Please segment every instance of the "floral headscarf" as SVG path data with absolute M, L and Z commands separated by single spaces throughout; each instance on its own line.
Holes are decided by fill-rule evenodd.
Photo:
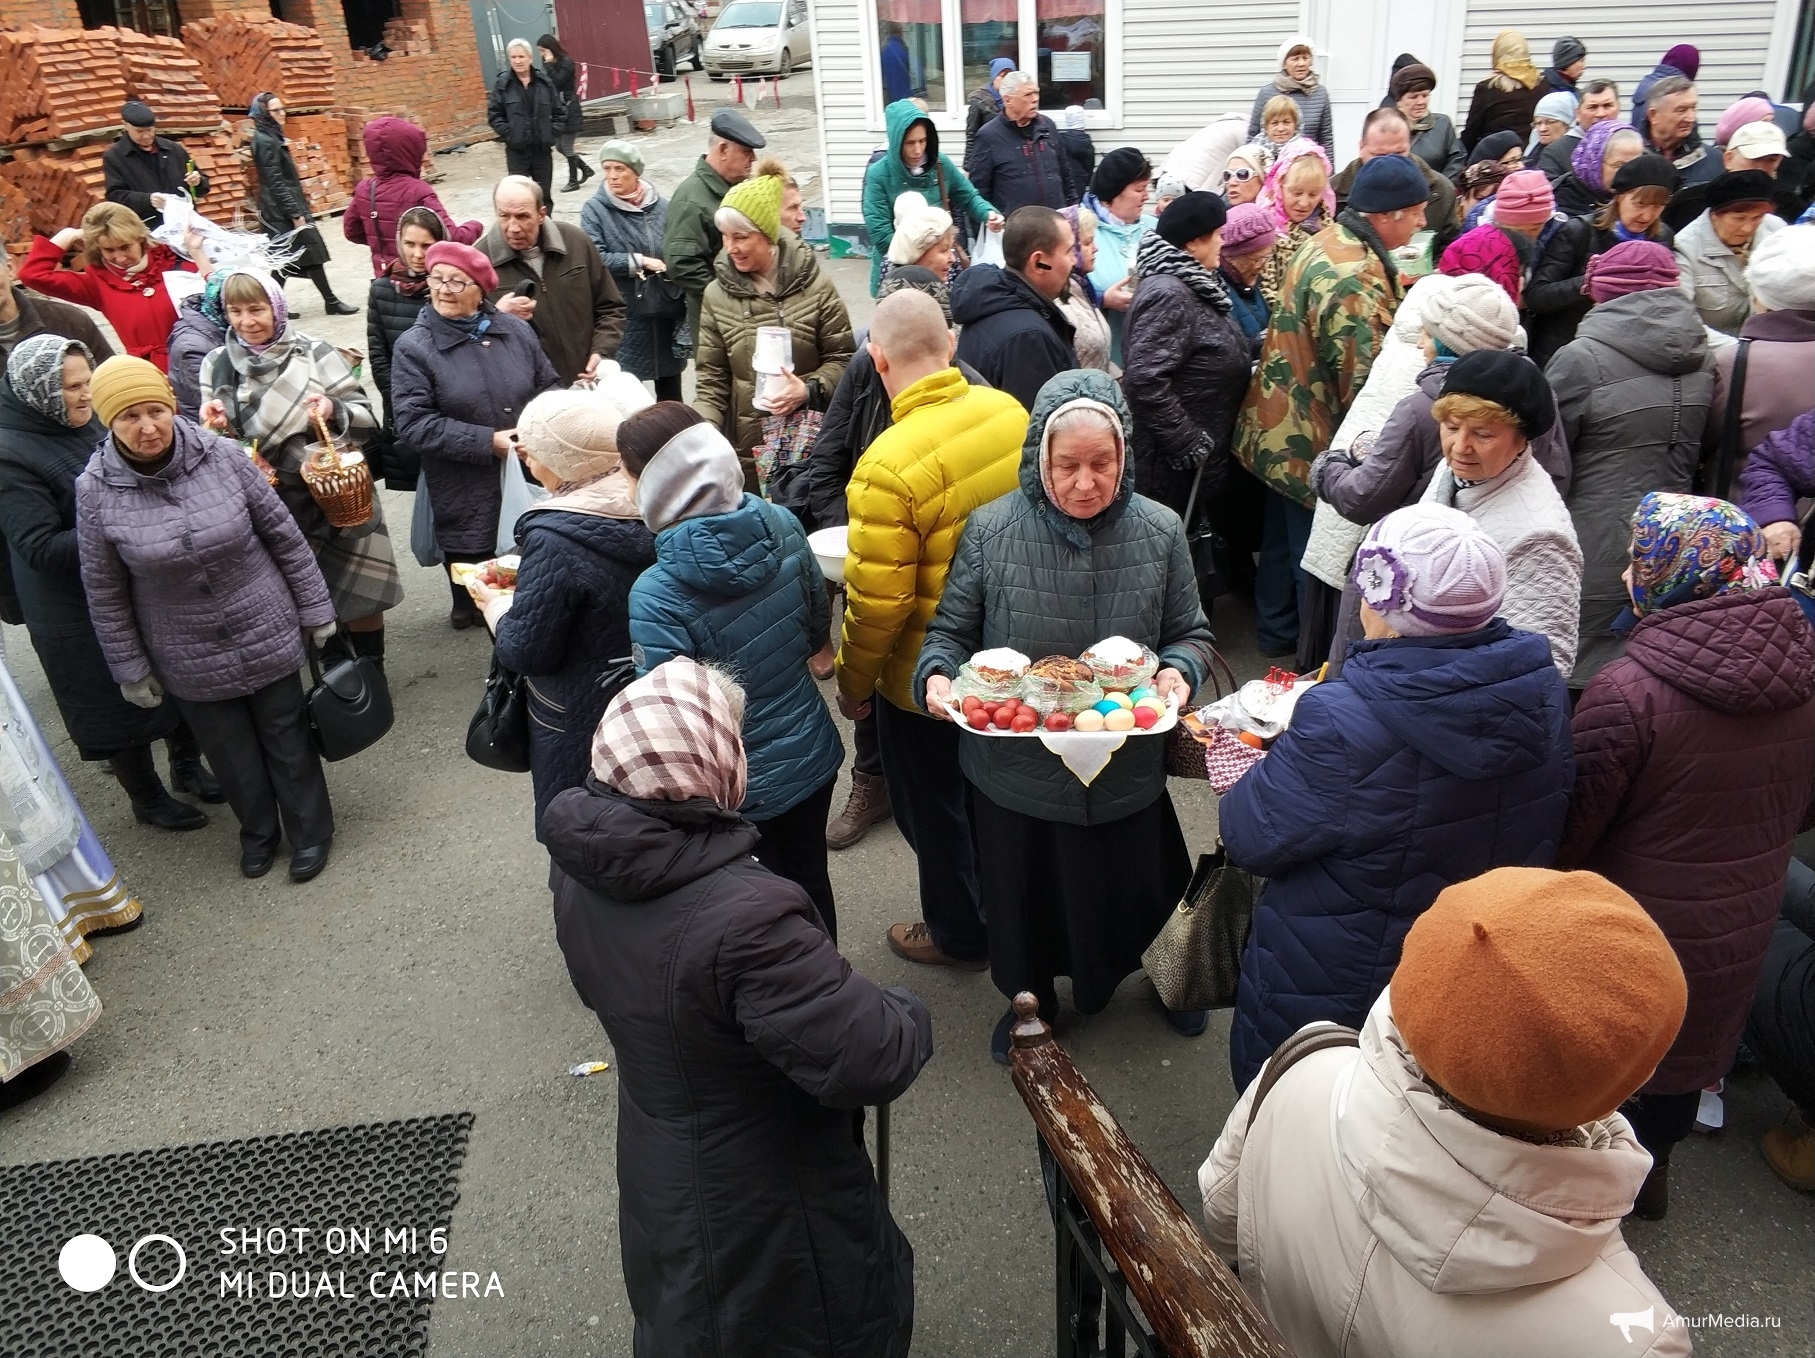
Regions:
M 1292 224 L 1287 219 L 1283 199 L 1283 181 L 1297 160 L 1309 157 L 1314 158 L 1322 165 L 1325 175 L 1325 184 L 1320 207 L 1325 223 L 1334 219 L 1336 212 L 1336 200 L 1331 184 L 1333 174 L 1330 159 L 1320 144 L 1303 137 L 1294 137 L 1283 146 L 1266 172 L 1257 204 L 1266 210 L 1282 233 L 1288 232 Z
M 6 364 L 6 377 L 12 389 L 22 403 L 37 413 L 66 425 L 70 424 L 63 394 L 63 364 L 66 356 L 79 353 L 92 367 L 95 361 L 91 350 L 82 342 L 50 334 L 41 334 L 26 339 L 15 346 Z
M 1576 177 L 1594 193 L 1605 198 L 1610 192 L 1602 177 L 1602 165 L 1607 144 L 1614 134 L 1623 131 L 1636 131 L 1632 124 L 1618 119 L 1611 119 L 1593 124 L 1583 135 L 1571 155 L 1571 168 Z
M 1775 573 L 1767 558 L 1761 556 L 1762 537 L 1752 518 L 1735 504 L 1719 499 L 1684 494 L 1651 492 L 1642 497 L 1635 519 L 1631 558 L 1632 615 L 1636 619 L 1676 605 L 1737 590 L 1759 589 L 1775 583 Z
M 1101 304 L 1100 294 L 1090 279 L 1084 266 L 1082 237 L 1085 230 L 1080 221 L 1081 210 L 1079 205 L 1072 205 L 1060 210 L 1060 214 L 1072 228 L 1073 242 L 1072 250 L 1073 278 L 1080 286 L 1080 290 L 1091 306 L 1095 307 Z

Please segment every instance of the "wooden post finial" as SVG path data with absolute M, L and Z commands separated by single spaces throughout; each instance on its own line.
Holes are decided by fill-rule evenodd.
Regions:
M 1026 1049 L 1040 1046 L 1053 1041 L 1052 1027 L 1038 1016 L 1038 1000 L 1031 992 L 1021 991 L 1012 999 L 1012 1007 L 1017 1019 L 1011 1030 L 1011 1046 Z

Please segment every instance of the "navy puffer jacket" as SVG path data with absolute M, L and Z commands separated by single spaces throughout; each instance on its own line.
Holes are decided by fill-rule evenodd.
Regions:
M 643 573 L 630 593 L 630 636 L 639 675 L 680 654 L 730 668 L 747 692 L 743 732 L 749 778 L 740 814 L 759 824 L 787 812 L 835 776 L 843 760 L 843 743 L 806 664 L 828 635 L 829 611 L 823 577 L 797 520 L 786 510 L 746 493 L 740 507 L 727 513 L 683 520 L 656 535 L 656 564 Z
M 616 660 L 629 655 L 628 596 L 639 574 L 655 560 L 652 536 L 642 523 L 559 509 L 537 509 L 523 515 L 516 526 L 521 564 L 511 607 L 497 623 L 495 649 L 499 664 L 526 677 L 530 701 L 530 757 L 537 838 L 542 839 L 542 816 L 557 792 L 584 785 L 590 765 L 590 744 L 608 701 L 598 682 Z
M 1284 1038 L 1316 1019 L 1358 1027 L 1390 978 L 1409 927 L 1445 887 L 1501 866 L 1550 867 L 1558 851 L 1574 770 L 1566 691 L 1543 636 L 1516 631 L 1498 617 L 1484 629 L 1458 636 L 1364 641 L 1351 648 L 1339 680 L 1310 689 L 1296 705 L 1291 728 L 1220 802 L 1220 831 L 1230 859 L 1267 881 L 1256 904 L 1229 1044 L 1235 1086 L 1244 1089 Z

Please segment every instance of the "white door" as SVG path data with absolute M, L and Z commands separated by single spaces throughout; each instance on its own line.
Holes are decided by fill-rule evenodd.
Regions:
M 1435 72 L 1439 82 L 1430 107 L 1460 121 L 1457 110 L 1465 101 L 1457 86 L 1461 58 L 1464 6 L 1451 0 L 1307 0 L 1308 30 L 1316 51 L 1317 68 L 1332 97 L 1337 170 L 1355 156 L 1364 117 L 1386 96 L 1387 77 L 1396 56 L 1408 51 Z

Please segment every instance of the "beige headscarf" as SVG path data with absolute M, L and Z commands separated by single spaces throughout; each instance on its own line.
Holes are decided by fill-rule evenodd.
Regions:
M 1503 29 L 1495 37 L 1492 48 L 1492 62 L 1495 73 L 1509 78 L 1508 83 L 1494 82 L 1509 91 L 1521 87 L 1528 89 L 1534 88 L 1541 80 L 1541 73 L 1532 63 L 1527 39 L 1515 29 Z
M 628 686 L 612 700 L 594 736 L 591 753 L 592 771 L 600 781 L 631 798 L 681 802 L 704 796 L 729 812 L 739 809 L 746 791 L 746 761 L 740 733 L 742 713 L 734 707 L 735 686 L 721 684 L 707 667 L 683 655 L 669 660 Z

